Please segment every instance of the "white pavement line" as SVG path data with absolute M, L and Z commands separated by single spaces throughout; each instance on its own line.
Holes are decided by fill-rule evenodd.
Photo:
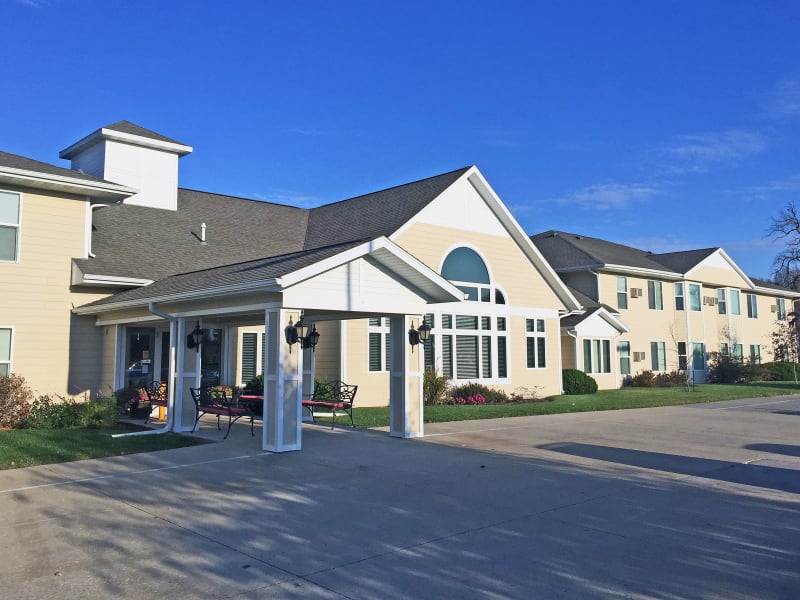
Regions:
M 94 477 L 57 482 L 16 488 L 4 490 L 0 490 L 0 494 L 44 488 L 83 483 L 124 476 L 143 474 L 176 469 L 241 459 L 270 455 L 270 452 L 264 452 L 254 455 L 244 455 L 219 459 L 174 465 L 167 467 L 156 468 L 136 471 L 129 471 Z
M 726 410 L 740 408 L 751 407 L 764 406 L 774 404 L 778 404 L 790 402 L 797 402 L 799 398 L 793 398 L 780 401 L 766 402 L 754 404 L 744 405 L 739 405 L 726 407 L 714 408 L 714 410 Z

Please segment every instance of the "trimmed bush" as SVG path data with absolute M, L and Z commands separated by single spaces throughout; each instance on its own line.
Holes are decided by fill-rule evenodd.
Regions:
M 574 369 L 564 369 L 562 372 L 562 377 L 564 392 L 567 395 L 579 395 L 596 393 L 598 389 L 597 383 L 593 378 L 581 371 Z
M 788 362 L 772 362 L 763 364 L 765 379 L 771 381 L 795 381 L 796 377 L 800 377 L 800 366 L 798 363 Z
M 461 404 L 506 403 L 509 401 L 508 395 L 503 391 L 490 388 L 484 384 L 476 383 L 468 383 L 451 388 L 449 394 L 450 398 L 449 403 L 453 404 L 457 403 Z M 470 396 L 474 398 L 474 402 L 469 401 Z M 466 402 L 457 402 L 457 399 L 462 399 Z M 478 397 L 483 398 L 483 401 L 478 401 Z
M 24 377 L 14 374 L 4 376 L 0 377 L 0 428 L 15 428 L 20 427 L 27 417 L 30 411 L 30 404 L 33 399 L 33 393 L 26 383 Z
M 677 370 L 669 372 L 659 373 L 653 373 L 652 371 L 646 370 L 631 377 L 628 384 L 632 387 L 677 387 L 687 385 L 687 376 L 686 372 Z
M 24 428 L 37 429 L 58 429 L 82 426 L 81 420 L 83 413 L 81 405 L 74 400 L 66 399 L 56 402 L 48 395 L 42 395 L 35 399 L 31 407 L 30 413 L 24 424 Z

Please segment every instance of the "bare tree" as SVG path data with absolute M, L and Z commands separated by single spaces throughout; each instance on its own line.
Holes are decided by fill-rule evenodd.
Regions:
M 771 218 L 771 224 L 767 231 L 767 236 L 785 240 L 785 247 L 775 258 L 773 262 L 773 276 L 775 282 L 794 290 L 800 289 L 800 214 L 794 202 L 789 202 L 777 217 Z

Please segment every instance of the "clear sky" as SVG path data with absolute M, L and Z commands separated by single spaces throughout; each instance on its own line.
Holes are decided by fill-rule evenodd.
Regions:
M 194 153 L 180 160 L 181 186 L 310 207 L 420 179 L 476 163 L 529 235 L 553 228 L 594 236 L 658 252 L 722 246 L 750 276 L 768 277 L 778 245 L 763 237 L 773 215 L 800 194 L 800 6 L 796 0 L 746 1 L 436 1 L 366 1 L 0 0 L 3 40 L 0 61 L 5 87 L 0 104 L 0 149 L 67 167 L 57 152 L 97 128 L 125 119 L 195 147 Z

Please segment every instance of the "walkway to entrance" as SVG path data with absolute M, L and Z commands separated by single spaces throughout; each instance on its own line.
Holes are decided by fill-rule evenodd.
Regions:
M 428 425 L 425 440 L 394 440 L 382 432 L 304 425 L 304 452 L 277 454 L 262 453 L 243 423 L 223 442 L 148 454 L 0 472 L 0 517 L 6 541 L 0 548 L 0 572 L 5 596 L 19 598 L 108 597 L 245 598 L 570 597 L 674 597 L 785 598 L 798 596 L 800 543 L 800 449 L 797 438 L 800 398 L 794 397 L 675 407 Z

